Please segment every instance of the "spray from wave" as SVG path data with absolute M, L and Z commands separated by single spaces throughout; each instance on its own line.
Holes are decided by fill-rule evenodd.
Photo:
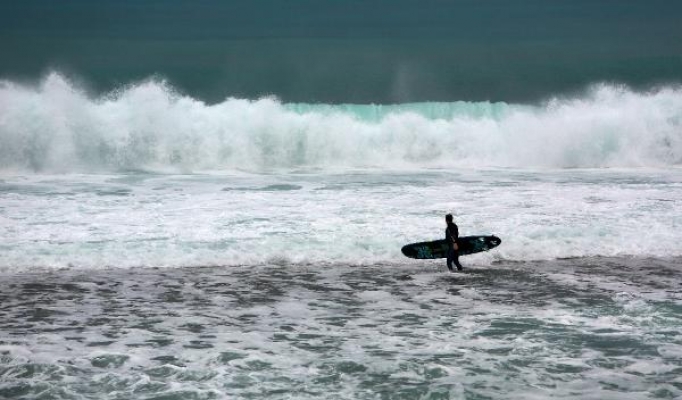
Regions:
M 284 104 L 273 98 L 249 100 L 231 98 L 213 105 L 179 94 L 162 80 L 151 80 L 127 86 L 106 95 L 93 97 L 61 75 L 52 72 L 37 87 L 7 81 L 0 82 L 0 169 L 44 172 L 109 172 L 125 170 L 162 170 L 181 171 L 241 169 L 259 171 L 275 168 L 317 167 L 546 167 L 550 168 L 668 166 L 682 164 L 682 88 L 666 87 L 643 93 L 612 85 L 596 85 L 579 97 L 551 100 L 535 106 L 480 102 L 426 103 L 387 105 Z

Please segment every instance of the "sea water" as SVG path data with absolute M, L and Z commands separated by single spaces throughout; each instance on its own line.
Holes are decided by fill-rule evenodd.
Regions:
M 161 81 L 149 81 L 100 98 L 90 96 L 56 73 L 33 87 L 6 81 L 1 88 L 0 273 L 0 393 L 7 398 L 113 399 L 308 398 L 675 398 L 682 395 L 682 296 L 680 289 L 682 222 L 682 189 L 680 127 L 681 91 L 671 88 L 644 93 L 606 85 L 596 87 L 587 95 L 534 105 L 459 102 L 388 105 L 321 105 L 228 99 L 213 106 L 177 93 Z M 450 275 L 442 260 L 410 260 L 399 252 L 405 243 L 441 238 L 447 212 L 453 213 L 463 235 L 499 235 L 503 244 L 490 252 L 461 258 L 466 271 Z
M 68 1 L 26 0 L 0 3 L 0 398 L 15 399 L 619 399 L 682 399 L 682 67 L 682 2 L 669 0 L 556 2 L 543 0 L 365 1 Z M 445 213 L 452 213 L 462 235 L 498 235 L 502 245 L 488 252 L 462 257 L 463 273 L 448 273 L 444 260 L 411 260 L 399 253 L 405 243 L 443 238 Z

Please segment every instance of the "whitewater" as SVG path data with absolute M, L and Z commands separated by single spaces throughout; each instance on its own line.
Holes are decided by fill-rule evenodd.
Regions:
M 679 290 L 682 254 L 682 89 L 668 84 L 645 92 L 602 83 L 570 96 L 556 96 L 534 104 L 467 102 L 374 105 L 284 103 L 276 98 L 248 99 L 229 98 L 212 105 L 179 92 L 160 78 L 130 84 L 99 95 L 54 72 L 35 84 L 4 80 L 0 90 L 0 398 L 111 399 L 321 398 L 338 399 L 556 398 L 619 399 L 679 398 L 682 394 L 682 297 Z M 453 213 L 462 235 L 498 235 L 503 243 L 491 251 L 461 258 L 465 272 L 449 274 L 442 260 L 408 260 L 399 251 L 405 243 L 442 238 L 445 213 Z
M 34 86 L 5 81 L 0 83 L 0 167 L 38 172 L 114 172 L 140 169 L 185 172 L 216 170 L 268 171 L 278 168 L 315 167 L 323 168 L 342 167 L 416 168 L 425 167 L 540 167 L 551 168 L 666 167 L 682 164 L 682 139 L 680 134 L 682 91 L 679 87 L 664 87 L 643 93 L 612 85 L 594 85 L 582 95 L 564 98 L 556 97 L 534 106 L 483 102 L 428 103 L 381 105 L 284 104 L 272 97 L 256 100 L 230 99 L 211 105 L 178 93 L 162 80 L 150 80 L 126 86 L 107 94 L 92 96 L 59 74 L 53 73 Z
M 487 264 L 497 259 L 525 260 L 591 256 L 680 257 L 682 133 L 682 89 L 668 87 L 640 94 L 618 86 L 596 85 L 580 97 L 551 99 L 539 105 L 458 102 L 381 105 L 334 105 L 284 104 L 273 98 L 255 100 L 229 99 L 213 105 L 180 94 L 162 80 L 147 80 L 95 98 L 61 75 L 53 73 L 34 86 L 5 81 L 0 87 L 0 149 L 3 255 L 0 266 L 5 271 L 26 271 L 34 268 L 241 265 L 276 263 L 342 262 L 356 264 L 406 261 L 398 250 L 404 243 L 441 236 L 442 214 L 454 212 L 464 234 L 498 234 L 506 244 L 494 252 L 473 258 Z

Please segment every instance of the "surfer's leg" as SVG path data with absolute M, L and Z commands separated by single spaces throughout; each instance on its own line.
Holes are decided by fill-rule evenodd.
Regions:
M 459 255 L 458 251 L 454 251 L 453 249 L 453 259 L 454 263 L 456 266 L 458 271 L 462 271 L 463 269 L 463 268 L 459 261 Z
M 456 260 L 455 256 L 455 252 L 454 249 L 448 249 L 447 256 L 447 265 L 448 269 L 452 272 L 453 270 L 452 263 L 453 265 L 453 260 Z M 458 263 L 458 261 L 454 261 L 457 263 Z

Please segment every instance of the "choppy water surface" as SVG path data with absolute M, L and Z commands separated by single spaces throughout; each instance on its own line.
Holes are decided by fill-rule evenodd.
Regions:
M 0 398 L 17 399 L 440 399 L 682 399 L 682 280 L 682 66 L 678 1 L 616 2 L 575 1 L 389 2 L 280 1 L 236 2 L 58 2 L 38 0 L 0 3 L 0 81 Z M 447 212 L 454 214 L 462 235 L 498 235 L 503 244 L 492 251 L 462 258 L 466 273 L 449 275 L 442 261 L 407 260 L 399 251 L 407 243 L 441 238 Z
M 83 271 L 24 274 L 7 277 L 0 284 L 1 301 L 0 320 L 0 394 L 5 398 L 179 399 L 226 398 L 550 398 L 675 398 L 682 395 L 682 295 L 679 289 L 680 259 L 585 258 L 546 262 L 502 262 L 483 268 L 471 268 L 463 274 L 446 274 L 439 262 L 418 267 L 387 265 L 361 266 L 319 265 Z
M 28 175 L 6 176 L 0 183 L 0 273 L 27 272 L 40 268 L 200 267 L 207 266 L 279 265 L 332 262 L 349 265 L 397 264 L 407 262 L 399 250 L 406 243 L 442 237 L 444 229 L 443 214 L 453 211 L 462 235 L 497 234 L 504 244 L 493 252 L 471 256 L 470 263 L 486 265 L 495 260 L 521 261 L 575 257 L 682 257 L 682 213 L 682 176 L 676 168 L 642 170 L 560 170 L 460 169 L 456 170 L 312 172 L 257 174 L 183 175 L 162 175 L 143 173 L 108 175 Z
M 537 170 L 528 169 L 309 170 L 263 173 L 229 172 L 181 175 L 134 172 L 103 175 L 4 174 L 0 189 L 0 397 L 62 399 L 353 398 L 468 398 L 564 398 L 619 399 L 674 398 L 682 396 L 682 308 L 680 239 L 682 189 L 678 168 Z M 454 212 L 462 234 L 498 234 L 503 245 L 489 252 L 462 258 L 466 273 L 449 274 L 442 261 L 407 260 L 399 251 L 404 243 L 441 237 L 444 212 Z

